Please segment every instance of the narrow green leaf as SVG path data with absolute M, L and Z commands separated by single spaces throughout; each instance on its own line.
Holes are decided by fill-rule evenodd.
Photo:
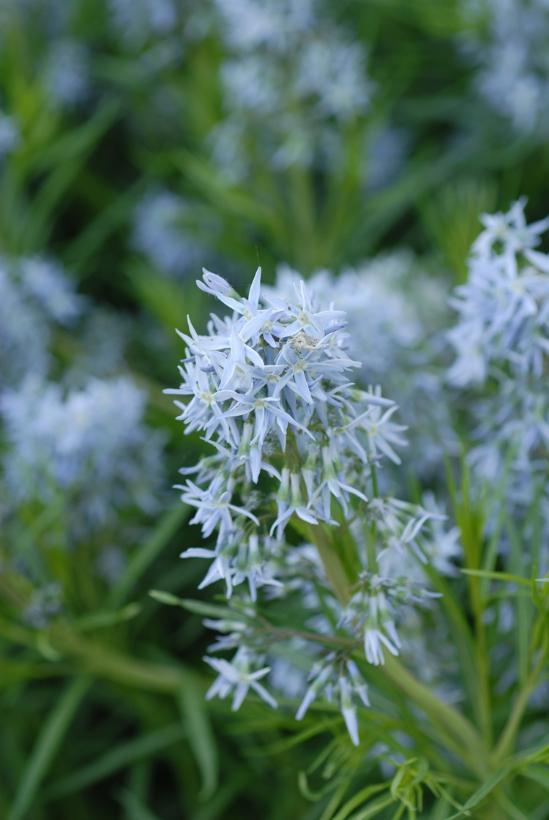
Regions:
M 74 622 L 74 627 L 79 631 L 84 631 L 98 629 L 112 626 L 135 618 L 141 612 L 141 605 L 135 602 L 133 602 L 114 612 L 97 612 L 83 617 Z
M 466 802 L 463 806 L 462 810 L 451 816 L 448 820 L 455 820 L 463 816 L 471 816 L 471 810 L 479 805 L 509 774 L 513 766 L 507 765 L 497 771 L 481 785 L 481 786 Z
M 131 592 L 143 574 L 161 551 L 175 534 L 181 524 L 189 514 L 189 508 L 179 502 L 175 506 L 166 512 L 157 525 L 150 536 L 133 555 L 123 574 L 112 589 L 109 600 L 110 606 L 115 607 L 121 604 Z
M 70 160 L 78 158 L 92 149 L 114 121 L 119 111 L 118 103 L 113 99 L 105 101 L 92 117 L 80 126 L 65 130 L 61 138 L 37 155 L 36 170 L 43 171 L 51 167 L 57 167 Z
M 520 775 L 529 779 L 535 782 L 549 792 L 549 770 L 541 766 L 531 765 L 520 771 Z
M 384 783 L 372 784 L 359 791 L 334 815 L 333 820 L 346 820 L 354 810 L 366 802 L 369 798 L 383 790 L 387 790 L 390 784 Z
M 177 598 L 177 605 L 192 613 L 208 617 L 212 617 L 223 618 L 227 617 L 234 618 L 235 612 L 226 607 L 192 599 Z M 162 603 L 168 603 L 168 600 L 163 600 Z M 169 596 L 174 599 L 177 596 Z M 163 593 L 164 596 L 169 593 Z M 153 597 L 157 597 L 155 594 Z
M 218 778 L 218 759 L 217 748 L 206 710 L 203 694 L 193 684 L 188 684 L 181 689 L 177 698 L 189 742 L 199 768 L 202 779 L 202 786 L 201 797 L 208 798 L 215 792 Z
M 462 568 L 461 572 L 467 575 L 490 579 L 510 583 L 515 583 L 526 587 L 531 588 L 532 584 L 532 580 L 508 573 L 484 570 L 466 569 Z
M 351 816 L 350 820 L 366 820 L 380 814 L 387 807 L 394 803 L 393 797 L 389 796 L 387 797 L 382 797 L 376 800 L 366 808 Z
M 181 598 L 171 593 L 165 591 L 153 589 L 149 591 L 149 595 L 155 600 L 160 603 L 171 606 L 178 606 L 182 608 L 185 608 Z
M 91 683 L 88 678 L 83 677 L 73 680 L 67 687 L 53 710 L 45 722 L 29 759 L 21 780 L 8 820 L 21 820 L 30 810 L 37 790 L 52 761 L 75 714 Z
M 51 786 L 46 792 L 46 799 L 62 797 L 81 790 L 96 782 L 103 780 L 118 771 L 139 760 L 155 755 L 184 738 L 185 732 L 180 723 L 169 725 L 133 740 L 122 744 L 101 756 L 98 760 L 55 782 Z

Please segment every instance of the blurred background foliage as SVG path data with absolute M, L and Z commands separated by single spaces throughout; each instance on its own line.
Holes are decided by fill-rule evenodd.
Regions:
M 259 263 L 271 282 L 278 263 L 286 262 L 306 275 L 322 267 L 337 271 L 390 248 L 411 247 L 426 271 L 449 287 L 465 278 L 467 252 L 479 229 L 479 213 L 503 207 L 525 192 L 531 220 L 547 211 L 549 27 L 532 19 L 544 3 L 507 3 L 516 18 L 515 33 L 532 59 L 539 112 L 522 104 L 526 91 L 509 83 L 494 3 L 489 0 L 355 0 L 315 3 L 167 0 L 0 0 L 0 255 L 6 268 L 26 259 L 54 259 L 81 300 L 74 322 L 51 321 L 47 374 L 64 388 L 83 389 L 87 379 L 126 377 L 147 396 L 142 435 L 131 447 L 144 448 L 159 433 L 159 465 L 135 461 L 130 491 L 112 520 L 87 530 L 78 497 L 57 492 L 18 504 L 16 512 L 0 501 L 0 678 L 3 724 L 0 752 L 0 816 L 13 820 L 112 817 L 153 820 L 259 817 L 267 819 L 348 817 L 354 808 L 335 814 L 340 794 L 376 781 L 376 765 L 350 747 L 326 712 L 298 728 L 289 713 L 268 713 L 251 702 L 236 717 L 221 703 L 203 701 L 210 676 L 200 661 L 205 647 L 201 610 L 186 612 L 148 594 L 151 588 L 193 599 L 202 568 L 177 556 L 200 537 L 170 486 L 180 466 L 192 463 L 202 446 L 198 438 L 182 439 L 163 388 L 174 383 L 181 346 L 174 333 L 190 313 L 197 328 L 204 324 L 209 307 L 193 282 L 203 264 L 239 284 L 247 283 Z M 413 800 L 418 781 L 429 785 L 428 772 L 407 771 L 395 788 L 395 806 Z M 154 471 L 149 512 L 136 500 L 135 471 Z M 98 572 L 98 555 L 112 543 L 116 548 L 113 571 Z M 97 433 L 86 482 L 101 481 L 93 451 L 110 445 Z M 296 67 L 310 38 L 319 46 L 307 69 Z M 25 428 L 32 431 L 39 394 L 28 397 Z M 111 408 L 125 426 L 124 391 Z M 536 62 L 533 53 L 544 33 L 546 50 Z M 31 322 L 25 339 L 31 348 L 36 325 Z M 444 805 L 427 816 L 446 818 Z M 332 737 L 327 750 L 317 736 Z

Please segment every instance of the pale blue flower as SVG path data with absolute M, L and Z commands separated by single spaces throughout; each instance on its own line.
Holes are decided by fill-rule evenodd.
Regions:
M 336 653 L 329 653 L 323 660 L 314 664 L 309 675 L 310 685 L 296 713 L 296 719 L 301 721 L 312 703 L 322 694 L 330 702 L 337 701 L 350 737 L 355 746 L 359 746 L 358 720 L 354 701 L 358 700 L 365 708 L 369 706 L 367 686 L 362 677 L 355 662 Z
M 221 659 L 209 657 L 203 659 L 219 674 L 207 693 L 205 698 L 210 699 L 217 696 L 223 699 L 230 695 L 233 695 L 232 710 L 236 711 L 240 708 L 250 689 L 274 709 L 277 705 L 276 701 L 259 681 L 270 673 L 270 667 L 265 667 L 253 670 L 254 659 L 246 648 L 242 647 L 237 652 L 231 662 Z

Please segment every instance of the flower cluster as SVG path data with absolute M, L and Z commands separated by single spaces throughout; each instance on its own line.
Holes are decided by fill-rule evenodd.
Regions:
M 472 22 L 480 22 L 485 36 L 472 36 L 476 29 L 472 26 L 464 39 L 466 51 L 477 65 L 476 84 L 479 91 L 493 109 L 511 122 L 517 131 L 528 134 L 539 132 L 542 136 L 549 121 L 547 113 L 548 101 L 549 62 L 547 58 L 547 39 L 549 35 L 549 26 L 546 0 L 534 0 L 525 4 L 520 0 L 484 0 L 480 3 L 476 0 L 463 0 Z
M 390 400 L 349 386 L 348 371 L 358 365 L 343 351 L 343 311 L 315 309 L 302 283 L 293 305 L 275 297 L 260 302 L 260 273 L 258 269 L 247 298 L 241 299 L 226 281 L 206 271 L 200 287 L 233 309 L 238 318 L 221 320 L 212 316 L 207 336 L 199 336 L 190 324 L 190 335 L 181 334 L 188 347 L 188 356 L 181 366 L 182 385 L 170 393 L 191 399 L 186 405 L 177 400 L 187 431 L 201 430 L 218 451 L 191 470 L 197 473 L 196 482 L 189 479 L 182 487 L 184 500 L 198 509 L 195 520 L 202 524 L 205 537 L 217 530 L 216 563 L 229 588 L 237 570 L 232 552 L 246 543 L 251 564 L 255 563 L 257 534 L 276 539 L 272 549 L 283 539 L 287 522 L 294 513 L 305 523 L 332 522 L 332 499 L 337 499 L 345 511 L 352 495 L 365 501 L 363 466 L 378 461 L 380 451 L 399 461 L 391 446 L 401 428 L 390 419 L 396 407 Z M 255 490 L 262 474 L 270 480 L 269 502 L 274 502 L 276 513 L 267 520 L 263 509 L 265 493 Z M 242 485 L 248 487 L 243 498 Z
M 161 456 L 162 438 L 150 432 L 143 419 L 146 395 L 127 378 L 119 378 L 111 381 L 91 380 L 84 388 L 71 391 L 65 396 L 60 385 L 30 378 L 17 389 L 5 391 L 0 400 L 0 417 L 7 446 L 3 461 L 5 490 L 14 510 L 30 503 L 48 505 L 62 501 L 66 504 L 71 523 L 69 530 L 73 539 L 109 524 L 122 508 L 138 507 L 150 511 L 155 508 L 155 495 L 161 474 Z
M 323 19 L 321 3 L 315 0 L 309 2 L 241 0 L 234 2 L 216 0 L 220 35 L 230 53 L 221 71 L 224 99 L 229 113 L 212 134 L 213 157 L 232 176 L 247 173 L 248 137 L 253 133 L 265 141 L 266 155 L 275 167 L 282 168 L 295 164 L 304 166 L 311 165 L 320 153 L 327 156 L 336 149 L 340 134 L 333 122 L 344 124 L 364 115 L 370 108 L 374 86 L 367 73 L 365 50 L 345 29 Z
M 448 375 L 451 382 L 460 388 L 476 388 L 480 393 L 476 406 L 476 444 L 470 454 L 472 463 L 480 475 L 492 482 L 510 473 L 509 499 L 520 506 L 521 500 L 535 497 L 535 485 L 546 482 L 549 438 L 549 392 L 546 387 L 549 355 L 549 256 L 538 249 L 543 232 L 549 228 L 549 218 L 527 225 L 524 212 L 525 199 L 514 203 L 508 212 L 483 216 L 484 228 L 471 249 L 468 283 L 456 289 L 453 305 L 458 314 L 458 322 L 448 334 L 457 355 Z
M 210 316 L 207 335 L 199 335 L 189 321 L 189 333 L 180 333 L 187 347 L 180 367 L 181 385 L 171 391 L 187 433 L 198 431 L 215 451 L 181 473 L 191 476 L 180 486 L 183 501 L 197 509 L 192 522 L 201 525 L 204 538 L 213 540 L 212 546 L 187 549 L 182 556 L 212 559 L 201 587 L 223 580 L 230 605 L 239 617 L 208 623 L 224 635 L 211 650 L 237 649 L 233 662 L 208 660 L 220 675 L 210 694 L 233 695 L 236 709 L 250 688 L 269 702 L 269 696 L 258 681 L 269 673 L 265 661 L 274 643 L 281 642 L 280 630 L 271 630 L 260 608 L 297 598 L 303 628 L 313 630 L 312 681 L 297 712 L 300 719 L 319 693 L 338 701 L 351 738 L 358 744 L 357 703 L 367 704 L 366 685 L 354 656 L 362 645 L 367 663 L 383 664 L 385 650 L 397 655 L 401 643 L 396 628 L 403 607 L 427 605 L 433 594 L 414 580 L 410 584 L 400 571 L 394 578 L 379 574 L 387 553 L 405 554 L 408 561 L 422 564 L 428 524 L 442 516 L 405 502 L 378 496 L 377 473 L 385 460 L 399 465 L 403 428 L 393 420 L 397 407 L 376 388 L 360 389 L 349 378 L 360 364 L 348 356 L 345 312 L 331 306 L 324 310 L 300 280 L 288 295 L 261 288 L 261 270 L 257 271 L 247 296 L 242 298 L 226 280 L 206 270 L 198 286 L 233 311 L 229 317 Z M 333 549 L 332 532 L 348 543 L 353 571 L 335 590 L 328 566 Z M 234 593 L 246 581 L 247 592 Z
M 432 475 L 441 460 L 442 440 L 445 452 L 451 452 L 455 444 L 450 410 L 444 389 L 444 369 L 438 360 L 444 345 L 443 329 L 447 319 L 446 292 L 440 281 L 428 276 L 421 268 L 411 252 L 402 250 L 382 254 L 352 269 L 343 270 L 337 277 L 327 271 L 316 272 L 308 282 L 308 288 L 319 302 L 333 305 L 346 312 L 349 350 L 352 356 L 361 362 L 360 372 L 355 376 L 363 385 L 380 384 L 384 392 L 393 397 L 398 403 L 401 419 L 415 432 L 410 447 L 410 458 L 418 475 Z M 300 275 L 287 266 L 279 266 L 274 294 L 290 295 Z
M 448 376 L 456 385 L 482 384 L 499 372 L 507 371 L 517 378 L 533 376 L 539 379 L 543 375 L 544 361 L 548 352 L 547 340 L 549 325 L 547 306 L 549 295 L 549 256 L 535 250 L 541 234 L 549 228 L 549 218 L 527 225 L 524 213 L 525 199 L 516 202 L 506 214 L 487 215 L 483 217 L 484 230 L 474 243 L 471 255 L 468 282 L 457 289 L 453 305 L 459 315 L 459 324 L 448 334 L 458 356 Z

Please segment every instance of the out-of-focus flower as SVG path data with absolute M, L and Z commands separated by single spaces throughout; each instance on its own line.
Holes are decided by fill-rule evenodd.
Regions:
M 547 43 L 549 35 L 549 19 L 546 0 L 535 0 L 525 3 L 520 0 L 486 0 L 473 4 L 468 0 L 463 0 L 464 11 L 474 25 L 467 27 L 467 32 L 462 38 L 464 52 L 476 66 L 475 82 L 479 92 L 495 111 L 509 120 L 517 131 L 532 135 L 537 133 L 543 136 L 549 124 L 549 60 L 547 56 Z
M 54 583 L 50 583 L 36 589 L 33 593 L 30 601 L 23 611 L 22 618 L 24 622 L 37 629 L 43 628 L 54 617 L 62 610 L 62 601 L 61 590 L 58 584 Z
M 528 226 L 525 221 L 524 212 L 525 199 L 514 204 L 508 214 L 487 215 L 483 219 L 485 228 L 472 247 L 468 282 L 457 289 L 452 303 L 459 315 L 459 323 L 449 333 L 450 340 L 457 352 L 457 359 L 449 374 L 450 380 L 459 385 L 482 383 L 504 367 L 508 367 L 516 375 L 526 376 L 530 373 L 538 378 L 542 377 L 544 362 L 548 354 L 549 318 L 549 256 L 534 250 L 539 241 L 539 235 L 549 228 L 549 218 Z
M 133 246 L 145 255 L 156 268 L 170 276 L 176 276 L 185 274 L 197 267 L 205 252 L 203 244 L 197 236 L 197 225 L 195 224 L 193 208 L 191 204 L 168 190 L 154 190 L 145 196 L 136 208 L 133 235 Z
M 82 103 L 86 98 L 89 92 L 89 55 L 84 45 L 73 40 L 58 40 L 53 43 L 46 56 L 43 68 L 43 77 L 48 99 L 61 106 L 72 106 Z
M 223 34 L 230 46 L 236 50 L 246 51 L 265 48 L 269 50 L 290 52 L 316 21 L 318 3 L 314 0 L 239 0 L 215 0 L 215 5 L 220 13 L 223 24 Z
M 549 394 L 546 375 L 549 357 L 549 255 L 537 250 L 541 234 L 549 228 L 549 218 L 527 225 L 524 213 L 525 200 L 518 200 L 506 214 L 485 215 L 482 220 L 484 228 L 471 249 L 468 282 L 457 289 L 452 303 L 458 314 L 458 321 L 447 335 L 457 355 L 448 375 L 450 382 L 462 389 L 476 390 L 476 401 L 468 400 L 474 423 L 473 444 L 469 457 L 476 477 L 495 486 L 505 485 L 503 499 L 516 511 L 527 508 L 538 495 L 542 508 L 547 502 L 547 471 L 549 447 Z
M 337 124 L 359 120 L 369 111 L 375 89 L 367 69 L 367 49 L 343 27 L 330 21 L 315 0 L 303 3 L 287 0 L 281 3 L 243 0 L 234 3 L 218 0 L 219 33 L 229 52 L 221 71 L 225 116 L 210 134 L 213 158 L 230 180 L 238 180 L 250 172 L 250 144 L 252 154 L 258 153 L 273 169 L 284 169 L 292 165 L 318 166 L 321 155 L 332 166 L 341 160 L 340 136 Z
M 49 348 L 52 328 L 55 323 L 70 324 L 79 314 L 85 301 L 76 294 L 63 270 L 53 262 L 39 258 L 5 258 L 0 258 L 0 392 L 5 387 L 17 384 L 30 374 L 42 376 L 46 373 L 49 356 Z
M 18 506 L 33 502 L 48 504 L 62 497 L 67 508 L 73 534 L 92 531 L 115 520 L 121 509 L 138 507 L 148 513 L 156 507 L 156 494 L 162 472 L 162 437 L 152 432 L 144 423 L 145 395 L 126 377 L 109 381 L 92 380 L 82 389 L 72 391 L 65 395 L 60 385 L 28 379 L 18 390 L 5 390 L 0 402 L 0 417 L 3 423 L 6 446 L 3 461 L 6 486 L 12 505 Z
M 0 111 L 0 161 L 7 155 L 17 147 L 20 139 L 20 134 L 19 129 L 14 119 Z
M 70 324 L 80 313 L 84 304 L 83 298 L 74 293 L 74 289 L 65 272 L 58 263 L 44 257 L 24 257 L 20 259 L 7 260 L 6 264 L 11 267 L 12 273 L 22 292 L 35 302 L 43 311 L 51 319 L 62 324 Z
M 344 121 L 365 112 L 369 107 L 374 86 L 372 82 L 367 78 L 365 49 L 362 44 L 341 38 L 338 31 L 329 33 L 326 37 L 321 36 L 311 39 L 299 53 L 295 87 L 297 93 L 305 98 L 311 97 L 321 114 Z
M 110 11 L 115 28 L 121 37 L 131 46 L 138 48 L 143 47 L 153 36 L 162 37 L 171 33 L 177 24 L 178 18 L 176 7 L 172 0 L 109 0 Z

